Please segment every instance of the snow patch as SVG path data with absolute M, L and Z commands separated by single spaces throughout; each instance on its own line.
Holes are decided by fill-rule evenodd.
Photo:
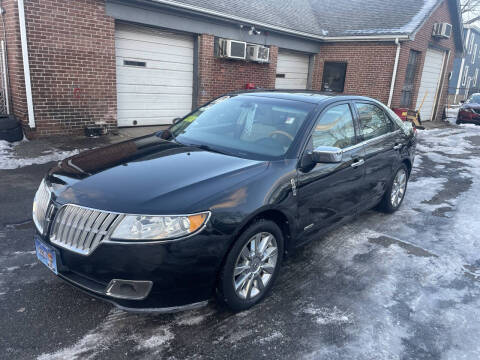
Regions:
M 283 338 L 283 334 L 277 331 L 274 331 L 271 335 L 264 337 L 256 341 L 257 342 L 261 344 L 262 344 L 273 341 L 279 339 Z
M 322 308 L 317 308 L 312 305 L 303 310 L 303 312 L 310 315 L 314 315 L 314 318 L 317 324 L 322 325 L 331 325 L 329 324 L 337 325 L 351 323 L 353 322 L 353 316 L 351 313 L 338 309 L 335 305 L 332 310 L 332 308 L 320 307 Z
M 14 156 L 15 146 L 21 142 L 13 143 L 9 143 L 1 139 L 0 144 L 0 170 L 14 169 L 31 165 L 36 164 L 42 164 L 54 161 L 58 161 L 77 154 L 81 151 L 77 150 L 67 151 L 62 151 L 54 148 L 47 152 L 42 155 L 34 157 L 28 158 L 22 158 Z
M 149 350 L 154 349 L 158 351 L 166 344 L 170 341 L 174 339 L 174 334 L 171 332 L 169 327 L 165 327 L 165 328 L 157 330 L 159 333 L 139 342 L 136 348 L 142 350 Z

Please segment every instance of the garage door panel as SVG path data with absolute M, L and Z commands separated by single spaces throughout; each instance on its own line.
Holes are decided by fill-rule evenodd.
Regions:
M 141 53 L 137 51 L 133 50 L 124 50 L 120 49 L 120 51 L 117 51 L 117 59 L 122 59 L 139 61 L 143 61 L 147 62 L 147 67 L 149 62 L 153 61 L 160 62 L 167 62 L 180 64 L 184 64 L 192 68 L 193 64 L 193 53 L 191 58 L 185 56 L 169 55 L 161 53 Z
M 302 90 L 305 88 L 306 84 L 304 80 L 302 79 L 277 79 L 276 83 L 276 87 L 280 89 L 297 89 Z
M 184 95 L 189 95 L 191 99 L 193 92 L 193 88 L 188 86 L 182 87 L 181 86 L 165 88 L 164 86 L 160 85 L 149 85 L 127 84 L 117 84 L 117 90 L 118 94 L 126 93 L 135 94 L 154 94 L 161 95 L 168 94 L 175 95 L 173 94 Z
M 286 71 L 303 73 L 308 72 L 308 63 L 306 64 L 300 64 L 296 62 L 292 61 L 286 61 L 288 62 L 283 62 L 279 67 L 277 63 L 277 70 L 283 71 L 282 70 Z
M 148 118 L 159 118 L 168 120 L 169 121 L 163 124 L 171 123 L 173 119 L 178 117 L 182 117 L 188 114 L 190 110 L 186 111 L 178 109 L 138 109 L 132 110 L 120 109 L 118 111 L 118 115 L 126 119 L 131 119 L 131 121 L 136 120 L 140 123 L 141 119 Z
M 190 86 L 189 82 L 193 81 L 193 72 L 187 72 L 156 69 L 139 69 L 132 67 L 120 67 L 117 69 L 120 73 L 116 80 L 120 83 L 135 83 L 165 85 L 185 85 Z
M 140 42 L 148 42 L 158 44 L 164 44 L 179 47 L 193 48 L 193 44 L 189 35 L 177 34 L 156 29 L 150 29 L 146 27 L 130 25 L 128 24 L 118 24 L 115 38 L 121 40 L 123 39 L 128 40 L 132 40 Z
M 193 55 L 193 48 L 178 47 L 167 45 L 154 44 L 150 43 L 139 42 L 132 40 L 122 40 L 117 42 L 117 54 L 120 55 L 122 50 L 132 50 L 136 51 L 140 53 L 151 54 L 170 55 L 189 57 Z
M 280 50 L 278 54 L 276 73 L 282 75 L 276 78 L 275 87 L 279 89 L 306 89 L 308 83 L 309 59 L 309 55 L 299 53 L 295 53 L 283 50 Z
M 119 103 L 118 104 L 118 109 L 127 110 L 133 110 L 142 109 L 146 110 L 167 109 L 185 108 L 190 106 L 191 102 L 191 95 L 151 94 L 120 93 L 118 96 Z
M 168 124 L 172 123 L 173 119 L 177 118 L 182 116 L 156 116 L 152 117 L 145 117 L 141 118 L 137 117 L 128 118 L 124 117 L 126 123 L 130 123 L 130 124 L 136 121 L 143 126 L 152 126 L 160 124 Z
M 117 57 L 116 62 L 117 67 L 124 66 L 128 66 L 130 65 L 124 65 L 124 60 L 131 61 L 143 61 L 147 64 L 145 67 L 149 69 L 166 70 L 186 72 L 192 71 L 192 63 L 183 63 L 164 61 L 157 61 L 149 59 L 143 59 L 140 57 L 130 56 L 132 57 Z M 142 68 L 139 66 L 131 66 L 133 68 Z
M 444 52 L 428 49 L 425 56 L 424 66 L 422 72 L 416 107 L 417 110 L 421 105 L 420 112 L 421 120 L 432 120 L 433 112 L 440 82 L 444 57 Z
M 151 28 L 122 24 L 117 24 L 116 32 L 117 106 L 118 126 L 133 126 L 135 121 L 138 125 L 148 125 L 171 124 L 174 118 L 183 116 L 191 111 L 192 105 L 193 83 L 193 37 L 168 33 Z M 144 67 L 124 64 L 124 60 L 142 61 L 146 63 Z

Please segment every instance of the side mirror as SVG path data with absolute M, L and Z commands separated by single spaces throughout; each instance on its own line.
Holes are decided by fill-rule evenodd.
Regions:
M 181 121 L 183 119 L 179 118 L 175 118 L 174 120 L 173 118 L 172 124 L 174 125 Z
M 465 100 L 460 100 L 460 104 L 464 104 L 465 102 Z
M 340 148 L 334 147 L 321 146 L 316 148 L 312 151 L 311 156 L 312 160 L 317 163 L 338 163 L 342 161 L 343 156 L 343 152 Z

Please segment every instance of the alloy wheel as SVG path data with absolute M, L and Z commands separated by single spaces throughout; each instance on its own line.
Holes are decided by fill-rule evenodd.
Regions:
M 278 248 L 275 236 L 267 232 L 262 232 L 254 235 L 249 239 L 242 249 L 235 263 L 233 274 L 233 283 L 235 291 L 238 297 L 247 300 L 254 298 L 263 293 L 267 285 L 271 280 L 276 268 L 278 256 Z
M 391 204 L 394 208 L 398 207 L 402 200 L 404 196 L 406 188 L 407 180 L 407 175 L 405 169 L 401 168 L 397 173 L 394 179 L 392 186 L 391 194 L 390 198 Z

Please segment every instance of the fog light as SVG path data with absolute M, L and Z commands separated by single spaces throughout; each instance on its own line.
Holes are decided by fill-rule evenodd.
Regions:
M 106 288 L 106 295 L 116 298 L 123 299 L 136 300 L 140 300 L 145 299 L 148 295 L 153 285 L 152 281 L 140 281 L 130 280 L 112 279 Z

